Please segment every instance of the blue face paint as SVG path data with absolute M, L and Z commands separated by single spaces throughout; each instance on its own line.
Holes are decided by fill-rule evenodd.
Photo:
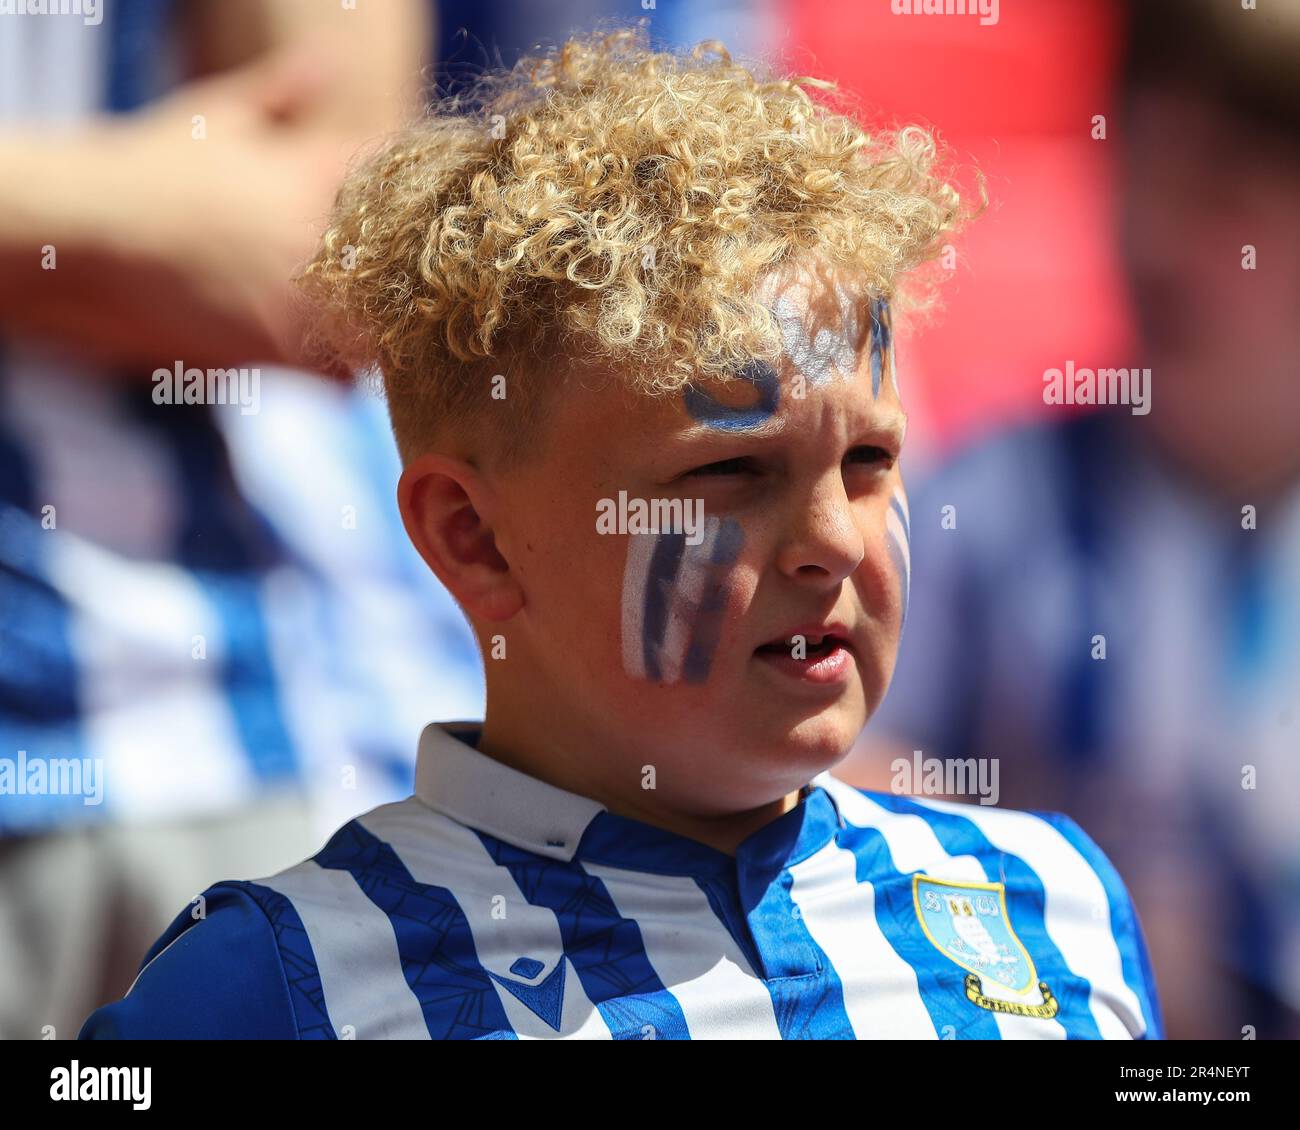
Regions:
M 660 659 L 668 629 L 669 620 L 674 601 L 673 588 L 686 547 L 684 534 L 662 531 L 656 538 L 650 560 L 642 598 L 644 610 L 641 636 L 642 652 L 642 668 L 646 677 L 653 681 L 660 681 L 663 677 L 663 664 Z
M 734 518 L 705 517 L 703 540 L 695 547 L 686 543 L 686 534 L 669 532 L 630 536 L 623 586 L 622 625 L 623 662 L 628 674 L 660 683 L 701 683 L 707 678 L 718 643 L 725 614 L 729 574 L 744 544 L 743 530 Z M 781 397 L 778 374 L 772 365 L 755 359 L 736 376 L 755 390 L 751 402 L 737 405 L 724 403 L 709 391 L 689 386 L 684 391 L 685 410 L 698 422 L 725 431 L 742 431 L 759 426 L 776 412 Z
M 910 591 L 910 517 L 906 497 L 901 486 L 895 488 L 886 516 L 886 534 L 890 555 L 900 580 L 902 612 L 900 624 L 905 623 Z
M 838 379 L 851 379 L 857 364 L 857 352 L 862 326 L 862 307 L 858 295 L 842 280 L 837 280 L 833 290 L 837 312 L 832 324 L 820 324 L 812 334 L 807 321 L 808 310 L 801 294 L 782 289 L 769 306 L 782 336 L 784 352 L 796 373 L 814 387 Z M 764 298 L 771 299 L 770 284 L 776 282 L 776 276 L 771 276 L 762 291 Z
M 686 409 L 695 420 L 706 425 L 728 431 L 750 429 L 760 425 L 777 411 L 780 398 L 780 385 L 776 370 L 766 362 L 755 360 L 746 365 L 737 375 L 738 379 L 753 385 L 758 395 L 754 404 L 737 406 L 720 403 L 710 392 L 688 385 L 684 395 Z
M 878 398 L 882 374 L 887 362 L 891 375 L 891 380 L 897 393 L 896 379 L 893 374 L 891 317 L 888 300 L 883 298 L 872 298 L 870 302 L 871 326 L 870 365 L 872 380 L 873 398 Z
M 743 534 L 736 519 L 707 517 L 702 541 L 690 546 L 684 533 L 632 534 L 624 576 L 622 637 L 624 665 L 630 675 L 663 683 L 701 683 L 707 678 L 725 617 L 728 576 L 743 546 Z
M 743 531 L 735 519 L 728 517 L 721 521 L 708 563 L 704 590 L 700 597 L 694 617 L 693 632 L 683 666 L 683 678 L 689 684 L 699 684 L 706 680 L 717 647 L 726 610 L 726 599 L 728 592 L 727 577 L 738 558 L 744 543 Z

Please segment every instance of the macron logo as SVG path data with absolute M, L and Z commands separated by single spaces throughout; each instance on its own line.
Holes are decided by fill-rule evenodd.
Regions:
M 509 979 L 488 970 L 489 975 L 555 1031 L 559 1032 L 563 1002 L 565 975 L 565 957 L 563 955 L 554 970 L 541 982 L 535 985 L 529 985 Z M 520 977 L 531 979 L 536 977 L 545 966 L 534 958 L 522 957 L 513 962 L 509 972 Z
M 134 1109 L 145 1110 L 150 1108 L 151 1067 L 79 1067 L 79 1061 L 74 1059 L 69 1067 L 55 1067 L 51 1073 L 50 1099 L 54 1101 L 78 1100 L 101 1101 L 131 1101 Z

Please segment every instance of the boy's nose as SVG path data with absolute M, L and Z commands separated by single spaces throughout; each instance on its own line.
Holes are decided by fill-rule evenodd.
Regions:
M 788 576 L 827 587 L 838 584 L 850 576 L 861 563 L 865 555 L 865 542 L 840 476 L 836 475 L 834 482 L 824 482 L 804 501 L 795 503 L 795 510 L 778 555 L 778 568 Z

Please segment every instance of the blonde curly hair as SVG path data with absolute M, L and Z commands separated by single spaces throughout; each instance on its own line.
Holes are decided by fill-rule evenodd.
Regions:
M 835 91 L 835 85 L 812 77 L 776 77 L 765 64 L 742 66 L 714 39 L 687 50 L 653 50 L 643 27 L 606 27 L 479 77 L 464 93 L 446 99 L 359 165 L 344 182 L 319 248 L 297 281 L 318 310 L 317 334 L 335 357 L 381 372 L 399 449 L 406 460 L 428 449 L 438 429 L 489 426 L 505 459 L 519 454 L 539 396 L 567 366 L 611 369 L 637 393 L 667 395 L 694 381 L 728 380 L 756 358 L 775 363 L 783 345 L 779 328 L 754 291 L 759 277 L 812 255 L 822 267 L 855 272 L 875 295 L 893 298 L 900 275 L 937 256 L 950 235 L 973 211 L 937 172 L 937 140 L 919 126 L 870 134 L 853 118 L 809 97 L 808 89 Z M 932 305 L 934 285 L 910 280 L 905 300 L 912 311 Z M 506 400 L 493 399 L 490 377 L 506 374 Z

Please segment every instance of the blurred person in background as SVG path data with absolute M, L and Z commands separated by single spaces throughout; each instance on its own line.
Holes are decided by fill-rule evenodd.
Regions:
M 656 41 L 687 46 L 712 37 L 724 38 L 733 56 L 765 53 L 781 38 L 785 0 L 547 0 L 543 4 L 518 0 L 442 0 L 438 5 L 438 39 L 444 52 L 438 66 L 438 88 L 441 95 L 452 94 L 487 65 L 513 66 L 523 51 L 541 42 L 560 42 L 571 32 L 596 26 L 602 19 L 643 21 Z
M 338 374 L 310 374 L 289 278 L 311 249 L 348 160 L 422 106 L 422 70 L 433 57 L 432 4 L 408 0 L 350 6 L 299 0 L 89 0 L 61 14 L 0 13 L 0 955 L 0 1037 L 71 1038 L 89 1009 L 125 993 L 147 948 L 183 903 L 222 875 L 268 873 L 310 853 L 357 811 L 410 793 L 416 735 L 429 720 L 481 715 L 483 692 L 474 637 L 447 594 L 426 574 L 404 535 L 390 486 L 399 466 L 382 403 Z M 153 373 L 176 368 L 242 367 L 260 378 L 242 403 L 158 403 Z
M 922 482 L 911 481 L 913 600 L 892 689 L 840 775 L 864 787 L 891 788 L 896 758 L 997 758 L 1001 805 L 1065 811 L 1088 827 L 1129 885 L 1146 930 L 1171 1038 L 1300 1038 L 1300 557 L 1300 68 L 1300 2 L 1281 0 L 1252 10 L 1224 0 L 1145 0 L 1130 4 L 1119 116 L 1109 134 L 1121 147 L 1122 252 L 1142 340 L 1136 357 L 1094 357 L 1086 340 L 1061 344 L 1078 367 L 1150 367 L 1149 414 L 1115 406 L 1063 416 L 981 442 Z

